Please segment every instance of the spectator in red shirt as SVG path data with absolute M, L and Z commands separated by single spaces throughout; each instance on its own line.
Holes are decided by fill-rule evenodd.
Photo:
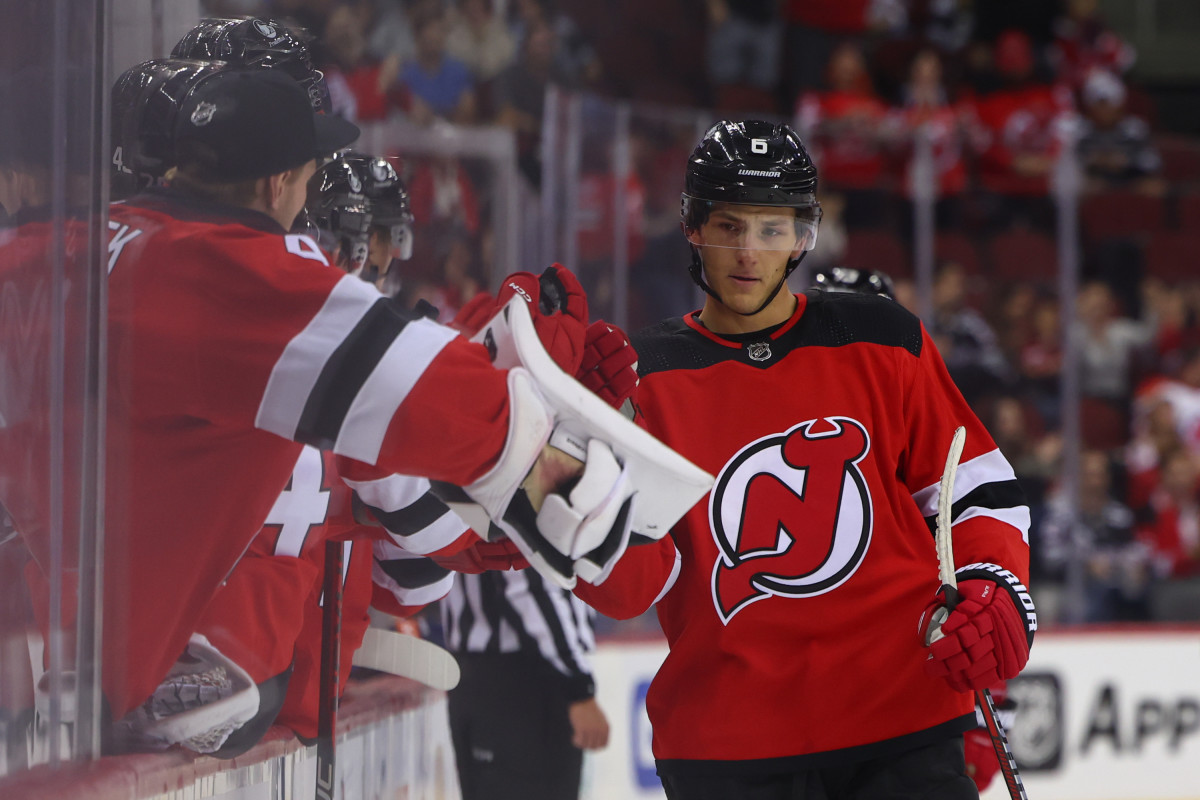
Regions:
M 1156 567 L 1160 574 L 1167 577 L 1181 578 L 1200 575 L 1200 495 L 1197 490 L 1200 465 L 1196 456 L 1182 448 L 1166 456 L 1162 465 L 1161 481 L 1151 497 L 1152 519 L 1142 530 L 1143 536 L 1153 549 Z
M 884 144 L 889 140 L 888 107 L 874 90 L 862 49 L 854 42 L 844 42 L 836 48 L 827 66 L 827 91 L 805 91 L 798 99 L 795 110 L 795 122 L 798 134 L 809 144 L 813 159 L 821 171 L 825 187 L 847 192 L 847 225 L 877 222 L 881 211 L 880 182 L 885 172 Z
M 998 195 L 1017 200 L 1007 203 L 1007 211 L 1022 211 L 1030 222 L 1042 219 L 1052 219 L 1045 206 L 1051 172 L 1060 151 L 1064 126 L 1073 112 L 1073 100 L 1068 87 L 1048 83 L 1036 77 L 1033 45 L 1026 34 L 1015 29 L 1006 31 L 997 39 L 994 51 L 994 66 L 1001 80 L 1001 87 L 977 100 L 978 116 L 988 135 L 987 142 L 978 157 L 979 177 L 984 188 Z M 1043 199 L 1040 207 L 1035 198 Z

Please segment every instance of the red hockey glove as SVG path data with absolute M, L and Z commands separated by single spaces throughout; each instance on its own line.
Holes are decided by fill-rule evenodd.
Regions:
M 598 320 L 586 329 L 583 355 L 579 370 L 575 377 L 589 389 L 610 405 L 619 409 L 627 398 L 632 395 L 638 383 L 637 364 L 637 354 L 623 331 L 614 325 Z
M 1015 677 L 1025 665 L 1029 656 L 1028 640 L 1022 618 L 1008 592 L 992 581 L 984 579 L 967 579 L 958 584 L 960 600 L 941 627 L 943 637 L 930 645 L 931 657 L 925 664 L 926 674 L 944 678 L 953 689 L 964 692 L 990 687 L 997 682 Z M 925 611 L 922 628 L 927 625 L 934 609 L 944 603 L 940 595 Z
M 578 371 L 583 352 L 588 315 L 587 298 L 578 280 L 570 271 L 558 264 L 554 264 L 538 276 L 525 272 L 514 273 L 505 278 L 498 294 L 494 299 L 484 295 L 491 302 L 486 302 L 478 295 L 460 310 L 450 325 L 468 336 L 473 335 L 516 295 L 525 300 L 542 344 L 557 365 L 569 374 L 574 375 Z
M 438 565 L 456 572 L 476 574 L 488 571 L 503 571 L 511 569 L 523 569 L 529 566 L 528 562 L 512 541 L 506 538 L 491 542 L 479 540 L 463 550 L 451 555 L 435 555 L 431 557 Z
M 964 733 L 964 744 L 966 767 L 967 774 L 975 783 L 979 791 L 983 792 L 989 785 L 1000 767 L 991 739 L 986 729 L 982 728 L 977 728 Z
M 473 336 L 489 320 L 493 317 L 498 310 L 495 297 L 486 292 L 481 291 L 465 304 L 448 325 L 468 337 Z

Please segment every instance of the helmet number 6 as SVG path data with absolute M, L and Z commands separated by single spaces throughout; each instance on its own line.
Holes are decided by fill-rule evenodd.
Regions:
M 756 139 L 751 139 L 751 151 L 756 154 L 766 154 L 768 150 L 767 140 L 763 139 L 754 138 Z

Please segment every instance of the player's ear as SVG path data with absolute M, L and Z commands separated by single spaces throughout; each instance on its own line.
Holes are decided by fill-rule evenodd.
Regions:
M 268 207 L 273 210 L 277 207 L 293 170 L 288 170 L 283 172 L 268 176 L 260 180 L 266 181 L 266 187 Z

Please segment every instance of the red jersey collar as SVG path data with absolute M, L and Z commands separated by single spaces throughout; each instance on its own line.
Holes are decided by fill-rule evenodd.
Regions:
M 762 332 L 752 332 L 743 334 L 723 335 L 714 333 L 703 326 L 698 320 L 699 311 L 694 311 L 682 317 L 685 324 L 703 336 L 720 345 L 740 350 L 750 339 L 762 340 Z M 797 306 L 790 318 L 773 329 L 766 337 L 771 340 L 777 339 L 793 327 L 801 318 L 806 308 L 808 297 L 804 294 L 793 294 L 797 299 Z

